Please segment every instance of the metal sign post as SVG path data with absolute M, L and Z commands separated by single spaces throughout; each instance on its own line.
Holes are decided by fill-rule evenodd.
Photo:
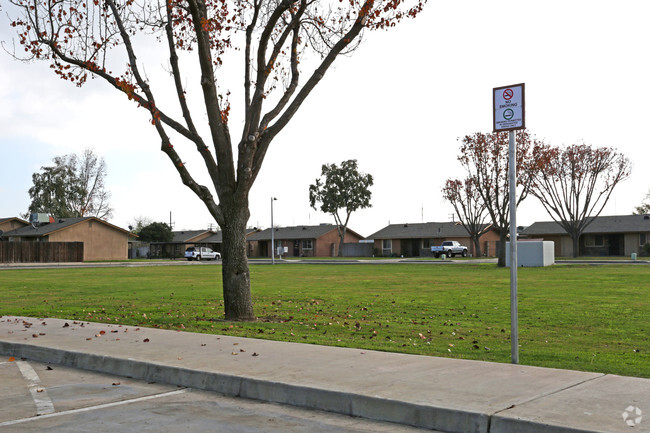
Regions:
M 519 364 L 518 325 L 518 296 L 517 273 L 518 262 L 517 257 L 516 193 L 516 182 L 517 178 L 516 167 L 516 148 L 515 131 L 519 129 L 525 129 L 525 104 L 524 95 L 526 86 L 522 84 L 493 88 L 493 132 L 509 131 L 509 196 L 510 218 L 510 287 L 511 309 L 511 360 L 513 364 Z

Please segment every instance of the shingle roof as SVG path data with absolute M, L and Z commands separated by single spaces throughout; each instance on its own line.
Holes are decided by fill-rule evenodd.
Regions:
M 586 229 L 583 233 L 629 233 L 650 232 L 650 217 L 646 215 L 626 215 L 624 216 L 601 216 L 596 218 Z M 536 222 L 522 231 L 522 235 L 567 235 L 566 231 L 556 222 L 552 221 Z
M 4 237 L 41 237 L 87 220 L 94 220 L 107 225 L 113 228 L 130 234 L 128 231 L 104 221 L 94 217 L 77 217 L 75 218 L 63 218 L 55 220 L 55 222 L 34 226 L 30 224 L 24 227 L 13 230 L 5 233 Z
M 218 231 L 212 235 L 200 241 L 202 243 L 222 243 L 223 241 L 223 233 L 220 229 L 220 231 Z M 246 230 L 246 234 L 247 236 L 254 232 L 255 232 L 259 229 L 253 228 L 247 228 Z
M 0 223 L 2 223 L 13 220 L 16 220 L 27 224 L 28 222 L 20 218 L 16 217 L 8 217 L 4 218 L 0 218 Z
M 321 224 L 323 225 L 311 226 L 275 227 L 274 239 L 279 240 L 312 239 L 317 239 L 333 230 L 337 230 L 336 226 L 331 224 Z M 255 241 L 260 241 L 271 240 L 271 228 L 266 229 L 248 236 L 248 240 Z M 348 232 L 354 232 L 348 228 Z
M 384 228 L 369 236 L 368 239 L 399 239 L 436 238 L 459 237 L 465 237 L 469 236 L 465 228 L 459 222 L 429 222 L 423 223 L 391 224 Z
M 215 233 L 209 230 L 186 230 L 184 231 L 174 231 L 173 233 L 174 237 L 172 242 L 180 242 L 180 243 L 189 241 L 198 236 L 202 234 L 209 233 Z

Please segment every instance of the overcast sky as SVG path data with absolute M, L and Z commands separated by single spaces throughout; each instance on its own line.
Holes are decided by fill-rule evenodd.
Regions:
M 355 55 L 338 59 L 286 129 L 273 141 L 250 197 L 251 218 L 248 225 L 264 228 L 270 226 L 270 198 L 275 195 L 274 222 L 281 226 L 332 223 L 334 218 L 309 208 L 308 187 L 320 174 L 321 165 L 356 158 L 361 171 L 374 175 L 372 208 L 353 213 L 349 227 L 366 237 L 390 223 L 449 221 L 454 210 L 440 196 L 445 178 L 465 176 L 457 160 L 460 136 L 492 129 L 492 88 L 522 82 L 526 84 L 526 123 L 531 133 L 555 145 L 579 143 L 616 147 L 633 161 L 632 177 L 618 186 L 602 215 L 630 214 L 650 189 L 650 154 L 647 127 L 650 116 L 649 1 L 445 1 L 430 1 L 422 15 L 387 32 L 369 32 Z M 27 211 L 32 174 L 54 157 L 91 148 L 106 159 L 114 216 L 111 222 L 125 228 L 139 215 L 168 223 L 171 211 L 175 229 L 203 229 L 214 223 L 200 200 L 183 185 L 165 154 L 160 151 L 160 142 L 144 111 L 97 79 L 80 89 L 57 78 L 44 63 L 22 64 L 0 51 L 0 217 L 16 216 Z M 234 99 L 242 85 L 240 62 L 229 68 L 233 91 L 230 128 L 233 138 L 241 134 L 241 101 Z M 518 209 L 518 226 L 551 219 L 531 196 Z M 12 34 L 4 10 L 0 14 L 0 40 L 11 43 Z M 155 60 L 146 67 L 153 80 L 165 76 L 160 66 L 165 60 Z M 204 170 L 185 143 L 189 170 Z M 154 56 L 147 51 L 139 57 L 145 61 Z

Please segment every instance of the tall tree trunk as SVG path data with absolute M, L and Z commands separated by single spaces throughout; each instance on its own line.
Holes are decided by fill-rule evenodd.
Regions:
M 580 234 L 578 233 L 571 233 L 572 242 L 573 246 L 572 256 L 576 259 L 579 255 L 579 242 Z
M 478 236 L 473 239 L 474 243 L 474 256 L 477 257 L 481 257 L 480 239 Z
M 497 262 L 498 267 L 505 267 L 506 265 L 506 247 L 507 235 L 507 231 L 500 231 L 500 239 L 498 251 L 498 264 Z
M 255 319 L 250 288 L 250 275 L 246 249 L 246 227 L 249 216 L 248 202 L 240 204 L 232 204 L 227 207 L 223 205 L 224 222 L 222 226 L 223 238 L 223 249 L 222 253 L 223 263 L 222 270 L 224 303 L 226 320 L 250 321 Z
M 345 236 L 346 232 L 346 228 L 344 227 L 340 236 L 339 249 L 337 256 L 339 257 L 343 257 L 343 251 Z

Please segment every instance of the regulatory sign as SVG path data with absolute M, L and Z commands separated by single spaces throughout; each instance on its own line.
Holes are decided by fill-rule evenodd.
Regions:
M 493 132 L 517 130 L 525 128 L 525 101 L 524 97 L 525 89 L 525 83 L 500 87 L 493 89 Z

